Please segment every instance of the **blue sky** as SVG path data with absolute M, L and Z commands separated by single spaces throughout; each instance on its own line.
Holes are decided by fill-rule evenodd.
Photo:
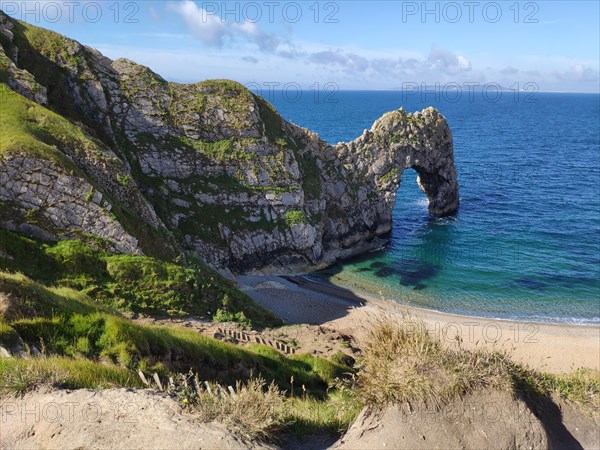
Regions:
M 14 17 L 57 31 L 98 49 L 111 58 L 126 57 L 149 67 L 170 81 L 191 82 L 211 78 L 228 78 L 261 86 L 296 83 L 304 87 L 334 83 L 341 89 L 386 89 L 439 83 L 443 86 L 497 84 L 507 88 L 530 88 L 532 83 L 542 91 L 598 92 L 600 63 L 600 1 L 489 2 L 485 1 L 445 2 L 367 1 L 266 1 L 244 2 L 200 1 L 60 1 L 0 1 L 0 8 Z

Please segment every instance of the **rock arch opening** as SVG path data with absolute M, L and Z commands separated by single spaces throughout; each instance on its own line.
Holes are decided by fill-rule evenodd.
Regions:
M 414 168 L 408 167 L 399 175 L 398 186 L 396 193 L 396 201 L 393 210 L 393 220 L 396 220 L 399 214 L 406 218 L 410 215 L 419 215 L 422 211 L 426 216 L 430 200 L 423 188 L 420 182 L 420 175 Z

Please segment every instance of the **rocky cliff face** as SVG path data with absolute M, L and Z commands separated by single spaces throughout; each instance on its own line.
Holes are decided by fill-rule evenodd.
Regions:
M 458 206 L 458 191 L 451 133 L 444 117 L 431 108 L 410 115 L 401 109 L 386 114 L 356 140 L 332 146 L 320 140 L 318 135 L 282 119 L 270 104 L 233 81 L 215 80 L 188 85 L 167 82 L 147 68 L 123 59 L 112 62 L 95 50 L 57 34 L 7 18 L 0 11 L 0 80 L 12 89 L 3 88 L 3 123 L 16 122 L 4 129 L 0 149 L 0 197 L 7 215 L 0 221 L 11 227 L 33 225 L 52 235 L 92 235 L 106 240 L 115 252 L 152 252 L 160 248 L 191 253 L 210 263 L 242 272 L 263 267 L 298 270 L 322 265 L 382 244 L 391 227 L 391 214 L 403 170 L 412 166 L 419 175 L 419 184 L 430 200 L 429 212 L 437 217 L 453 213 Z M 22 119 L 12 117 L 14 108 L 22 111 Z

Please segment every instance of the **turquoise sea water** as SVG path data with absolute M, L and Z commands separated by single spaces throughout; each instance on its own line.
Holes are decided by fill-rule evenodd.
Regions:
M 600 96 L 595 94 L 560 94 L 538 93 L 528 98 L 505 92 L 498 101 L 489 101 L 481 94 L 463 95 L 455 102 L 429 94 L 426 99 L 396 91 L 357 92 L 349 91 L 334 94 L 335 103 L 317 102 L 311 93 L 305 93 L 299 102 L 289 102 L 280 92 L 270 99 L 286 119 L 318 132 L 324 140 L 333 143 L 355 139 L 385 112 L 402 106 L 410 112 L 434 105 L 447 119 L 454 135 L 455 158 L 460 184 L 460 209 L 454 217 L 435 219 L 428 216 L 426 196 L 416 186 L 416 174 L 411 168 L 404 173 L 394 212 L 394 222 L 390 245 L 383 250 L 342 263 L 317 275 L 407 304 L 443 311 L 489 317 L 600 325 Z

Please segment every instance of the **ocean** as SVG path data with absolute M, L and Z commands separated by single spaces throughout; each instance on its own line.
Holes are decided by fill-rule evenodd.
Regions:
M 599 94 L 518 93 L 507 91 L 486 95 L 482 92 L 462 93 L 422 93 L 395 91 L 340 91 L 317 96 L 310 90 L 299 99 L 281 92 L 266 96 L 286 119 L 319 133 L 322 139 L 332 144 L 356 138 L 385 112 L 401 107 L 410 112 L 433 106 L 447 118 L 453 134 L 456 165 L 460 184 L 460 206 L 456 216 L 438 219 L 430 217 L 427 210 L 427 200 L 416 184 L 416 173 L 411 168 L 404 173 L 394 209 L 391 242 L 385 249 L 343 262 L 314 275 L 404 304 L 446 312 L 505 319 L 600 325 L 600 98 Z

